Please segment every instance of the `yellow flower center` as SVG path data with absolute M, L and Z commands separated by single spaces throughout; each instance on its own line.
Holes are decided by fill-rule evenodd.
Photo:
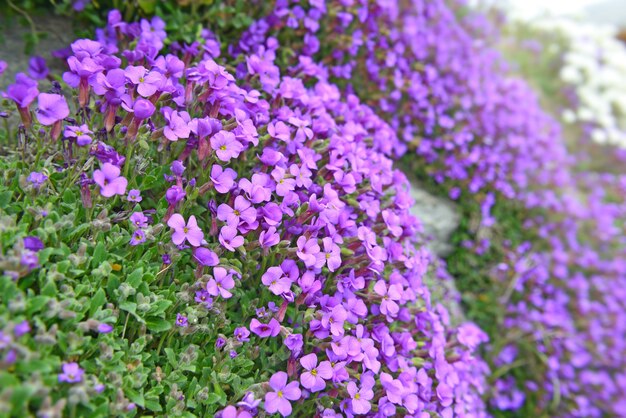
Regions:
M 183 229 L 184 233 L 188 233 L 189 232 L 189 228 L 188 227 L 184 227 Z
M 283 393 L 282 391 L 278 391 L 277 394 L 277 395 L 279 398 L 283 398 Z
M 140 83 L 143 83 L 145 81 L 144 77 L 140 77 L 139 80 Z
M 311 373 L 313 376 L 317 376 L 317 371 L 318 370 L 314 369 L 310 371 L 312 372 Z
M 226 145 L 222 145 L 221 147 L 220 145 L 220 150 L 224 151 L 228 150 L 227 149 Z
M 354 397 L 355 400 L 356 398 L 356 400 L 360 399 L 361 396 L 360 393 L 356 393 Z

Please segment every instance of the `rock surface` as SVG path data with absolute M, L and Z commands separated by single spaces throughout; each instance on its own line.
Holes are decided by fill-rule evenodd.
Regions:
M 421 221 L 424 227 L 424 234 L 428 240 L 427 244 L 432 251 L 440 257 L 449 254 L 452 249 L 449 239 L 453 231 L 458 227 L 460 220 L 460 216 L 455 204 L 448 200 L 434 196 L 423 189 L 415 182 L 411 180 L 411 195 L 415 202 L 410 212 Z
M 17 19 L 0 18 L 0 38 L 2 44 L 0 48 L 0 59 L 8 63 L 8 69 L 0 79 L 0 89 L 14 82 L 14 75 L 19 72 L 27 72 L 30 56 L 25 54 L 25 38 L 31 31 L 30 26 L 22 26 Z M 51 15 L 49 16 L 32 16 L 35 29 L 42 36 L 35 47 L 34 54 L 45 58 L 50 68 L 65 69 L 64 65 L 60 60 L 52 58 L 51 52 L 60 49 L 68 47 L 75 37 L 70 19 Z

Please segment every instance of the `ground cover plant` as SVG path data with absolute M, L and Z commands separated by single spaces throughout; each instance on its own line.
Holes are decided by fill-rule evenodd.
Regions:
M 18 301 L 3 308 L 5 410 L 26 404 L 33 411 L 105 414 L 111 401 L 117 414 L 220 415 L 371 416 L 618 416 L 626 408 L 625 341 L 624 177 L 620 168 L 591 165 L 577 147 L 586 136 L 564 138 L 559 124 L 543 107 L 540 99 L 490 44 L 500 40 L 496 24 L 458 2 L 418 1 L 217 2 L 185 12 L 184 5 L 168 1 L 151 9 L 135 5 L 103 16 L 95 4 L 86 3 L 87 16 L 107 22 L 92 41 L 78 40 L 67 55 L 68 73 L 35 83 L 38 71 L 18 78 L 6 91 L 5 111 L 24 126 L 8 123 L 3 136 L 3 256 L 5 299 Z M 457 201 L 463 216 L 446 263 L 434 259 L 422 246 L 419 221 L 409 216 L 408 184 L 394 165 L 413 172 L 430 191 Z M 430 265 L 442 277 L 454 276 L 471 323 L 456 324 L 441 305 L 433 303 L 424 280 Z
M 80 39 L 72 43 L 67 59 L 68 71 L 47 81 L 19 73 L 3 95 L 7 117 L 20 117 L 21 125 L 4 130 L 2 192 L 2 330 L 1 409 L 7 415 L 71 416 L 140 415 L 148 413 L 191 416 L 310 415 L 483 415 L 484 363 L 471 354 L 486 337 L 475 325 L 448 326 L 445 309 L 432 303 L 423 281 L 431 257 L 416 241 L 420 223 L 407 212 L 411 204 L 405 177 L 393 167 L 384 145 L 396 134 L 375 113 L 352 96 L 343 99 L 336 87 L 315 76 L 298 77 L 299 67 L 281 73 L 270 61 L 277 47 L 268 46 L 264 61 L 271 70 L 258 77 L 254 56 L 242 57 L 236 67 L 219 65 L 219 46 L 210 32 L 204 32 L 205 42 L 172 46 L 161 54 L 166 36 L 161 18 L 124 23 L 119 12 L 112 10 L 98 40 Z
M 297 51 L 323 64 L 330 77 L 348 92 L 355 92 L 396 129 L 401 142 L 388 144 L 389 149 L 402 156 L 441 192 L 461 201 L 466 208 L 466 224 L 457 237 L 458 249 L 449 260 L 461 288 L 466 291 L 467 308 L 491 331 L 492 347 L 484 356 L 492 365 L 491 400 L 494 414 L 565 416 L 619 416 L 624 404 L 623 359 L 625 333 L 622 327 L 624 280 L 622 264 L 624 199 L 622 174 L 587 172 L 561 136 L 559 124 L 541 108 L 537 95 L 523 81 L 509 75 L 506 62 L 484 42 L 494 35 L 484 15 L 467 14 L 457 5 L 431 1 L 410 3 L 333 3 L 326 8 L 315 2 L 308 9 L 299 5 L 277 4 L 274 13 L 250 29 L 251 40 L 269 33 L 284 42 L 300 36 L 300 43 L 292 42 Z M 249 48 L 246 37 L 241 49 Z

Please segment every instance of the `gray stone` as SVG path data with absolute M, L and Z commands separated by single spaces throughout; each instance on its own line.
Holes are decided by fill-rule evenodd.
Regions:
M 0 18 L 0 31 L 2 42 L 0 49 L 0 59 L 8 62 L 8 69 L 0 79 L 0 89 L 14 82 L 14 75 L 19 72 L 27 73 L 30 56 L 25 54 L 25 35 L 31 32 L 30 26 L 24 26 L 18 23 L 18 19 Z M 51 69 L 62 70 L 66 68 L 62 61 L 51 57 L 51 52 L 63 48 L 68 47 L 75 37 L 70 19 L 53 15 L 45 16 L 32 16 L 33 22 L 36 32 L 40 34 L 45 34 L 36 45 L 33 55 L 39 55 L 46 59 Z
M 416 202 L 411 209 L 411 213 L 421 221 L 424 227 L 424 234 L 428 240 L 427 244 L 431 251 L 441 257 L 449 254 L 452 249 L 449 239 L 453 231 L 458 227 L 460 220 L 460 216 L 455 204 L 449 200 L 434 196 L 423 189 L 415 182 L 411 180 L 411 195 Z

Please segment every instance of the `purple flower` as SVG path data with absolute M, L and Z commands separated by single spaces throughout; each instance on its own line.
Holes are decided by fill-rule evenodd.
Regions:
M 112 326 L 109 324 L 104 323 L 100 323 L 97 328 L 97 331 L 102 334 L 107 334 L 113 331 L 113 326 Z
M 232 294 L 229 290 L 235 287 L 235 283 L 233 278 L 224 267 L 215 267 L 213 271 L 213 277 L 207 282 L 206 289 L 208 293 L 212 296 L 220 296 L 225 299 L 232 297 Z
M 239 327 L 235 329 L 234 334 L 237 340 L 241 342 L 245 342 L 249 341 L 249 339 L 250 331 L 245 327 Z
M 58 382 L 76 383 L 81 382 L 84 374 L 84 370 L 80 368 L 76 362 L 72 362 L 70 363 L 64 363 L 62 366 L 62 372 L 58 376 Z
M 147 227 L 148 225 L 148 218 L 142 213 L 144 212 L 136 212 L 131 215 L 129 219 L 133 225 L 134 226 L 140 228 Z
M 98 160 L 103 163 L 110 163 L 119 167 L 123 165 L 126 158 L 117 153 L 113 147 L 102 142 L 98 142 L 96 145 L 91 147 L 90 154 L 95 155 Z
M 128 66 L 124 71 L 127 79 L 132 83 L 137 86 L 137 91 L 142 97 L 148 98 L 157 92 L 165 82 L 164 76 L 160 73 L 156 71 L 148 71 L 144 66 Z
M 170 169 L 172 173 L 176 176 L 181 177 L 183 174 L 186 168 L 181 161 L 177 160 L 176 160 L 170 165 Z
M 269 384 L 273 391 L 266 393 L 264 406 L 266 411 L 271 414 L 278 412 L 283 416 L 287 416 L 291 414 L 292 408 L 290 401 L 300 400 L 301 392 L 297 380 L 287 384 L 288 376 L 285 372 L 279 371 L 274 374 L 269 380 Z
M 35 79 L 42 79 L 46 78 L 49 72 L 46 62 L 44 58 L 40 56 L 33 56 L 29 61 L 29 74 Z
M 114 105 L 119 105 L 121 100 L 122 95 L 126 92 L 125 88 L 126 80 L 123 69 L 115 69 L 109 70 L 106 75 L 99 71 L 94 78 L 90 78 L 89 82 L 95 93 L 101 96 L 104 96 L 108 102 Z
M 149 100 L 138 98 L 134 103 L 132 109 L 136 118 L 140 120 L 144 120 L 150 117 L 154 114 L 155 110 L 155 106 Z
M 297 245 L 298 249 L 297 254 L 300 259 L 304 262 L 306 267 L 309 268 L 317 265 L 319 260 L 325 263 L 325 258 L 320 257 L 320 248 L 317 239 L 313 238 L 308 239 L 304 236 L 300 236 L 297 241 Z
M 15 78 L 17 82 L 8 86 L 5 92 L 2 93 L 3 97 L 13 100 L 19 108 L 27 108 L 37 97 L 39 93 L 37 86 L 37 82 L 22 73 L 18 73 Z
M 400 301 L 402 298 L 403 289 L 401 284 L 394 284 L 387 286 L 384 280 L 379 280 L 374 287 L 374 291 L 383 298 L 380 305 L 380 310 L 382 314 L 386 315 L 389 320 L 396 317 L 399 311 L 399 306 L 396 301 Z
M 226 344 L 226 339 L 220 336 L 216 339 L 215 347 L 219 349 L 225 346 Z
M 237 406 L 240 406 L 248 409 L 249 410 L 253 411 L 257 408 L 261 401 L 260 399 L 255 399 L 255 396 L 253 392 L 247 392 L 244 396 L 241 401 L 237 403 Z
M 127 179 L 120 175 L 121 171 L 119 167 L 109 163 L 104 163 L 101 169 L 93 171 L 93 179 L 100 187 L 100 194 L 105 197 L 111 197 L 115 195 L 123 195 L 125 194 L 128 183 Z
M 341 265 L 342 262 L 340 254 L 340 249 L 338 245 L 336 245 L 330 237 L 326 237 L 322 240 L 324 248 L 322 252 L 329 270 L 332 272 L 336 271 Z
M 289 292 L 291 287 L 291 280 L 285 276 L 283 270 L 279 267 L 270 267 L 267 272 L 263 274 L 262 279 L 262 283 L 268 287 L 270 291 L 276 295 L 280 295 L 284 293 Z
M 166 192 L 166 199 L 170 205 L 174 205 L 181 201 L 186 195 L 186 192 L 181 187 L 177 186 L 171 186 Z
M 69 116 L 69 108 L 64 97 L 58 94 L 40 93 L 38 97 L 38 106 L 37 117 L 40 123 L 46 126 L 52 125 L 57 122 Z
M 129 242 L 131 246 L 136 246 L 145 242 L 146 241 L 146 237 L 145 233 L 142 229 L 138 229 L 133 232 L 133 233 Z
M 472 323 L 466 323 L 459 326 L 458 331 L 457 337 L 459 342 L 473 351 L 476 347 L 482 343 L 489 341 L 488 337 L 479 327 Z
M 244 240 L 243 236 L 237 235 L 237 229 L 228 225 L 221 228 L 219 236 L 219 240 L 222 245 L 227 249 L 234 252 L 236 248 L 240 247 L 244 244 Z
M 37 253 L 33 251 L 28 250 L 24 250 L 22 254 L 21 253 L 20 264 L 22 265 L 30 270 L 32 270 L 38 267 L 39 267 L 39 261 Z
M 31 331 L 31 328 L 28 321 L 24 320 L 16 325 L 15 326 L 13 330 L 15 337 L 18 338 L 22 336 Z
M 305 371 L 300 376 L 300 381 L 303 387 L 315 392 L 323 390 L 326 386 L 326 380 L 332 379 L 333 373 L 331 363 L 328 361 L 323 361 L 318 365 L 318 361 L 317 356 L 313 353 L 301 357 L 300 362 Z
M 141 202 L 142 200 L 141 193 L 140 195 L 140 190 L 135 189 L 131 189 L 128 193 L 127 198 L 128 201 L 135 202 Z
M 0 60 L 0 77 L 5 72 L 8 67 L 8 65 L 6 61 L 2 60 Z
M 69 138 L 76 138 L 76 142 L 78 146 L 85 146 L 91 144 L 92 140 L 91 134 L 93 133 L 85 123 L 79 127 L 77 126 L 66 126 L 64 133 L 64 137 Z
M 210 141 L 212 147 L 221 161 L 228 162 L 233 158 L 237 158 L 243 150 L 243 146 L 236 138 L 232 132 L 221 130 L 212 137 Z
M 221 411 L 218 411 L 215 416 L 215 418 L 252 418 L 252 416 L 249 412 L 242 410 L 238 410 L 235 406 L 229 405 Z M 232 358 L 236 357 L 237 353 L 231 350 L 230 356 Z
M 263 230 L 259 236 L 259 241 L 260 245 L 264 248 L 269 248 L 276 245 L 280 242 L 280 236 L 277 232 L 276 228 L 272 226 L 267 231 Z
M 197 303 L 202 304 L 208 309 L 212 306 L 213 302 L 213 298 L 211 298 L 209 294 L 205 289 L 200 289 L 202 290 L 196 291 L 195 300 Z
M 303 338 L 302 334 L 290 334 L 284 339 L 284 343 L 287 347 L 292 353 L 292 357 L 297 357 L 301 353 L 303 345 Z
M 166 138 L 171 141 L 176 141 L 181 138 L 189 138 L 191 131 L 189 127 L 190 117 L 188 113 L 184 111 L 179 112 L 175 111 L 168 107 L 164 107 L 162 112 L 167 122 L 163 132 Z
M 173 243 L 180 246 L 186 239 L 193 247 L 199 247 L 202 243 L 204 236 L 202 230 L 198 227 L 196 219 L 194 215 L 190 216 L 188 221 L 185 225 L 185 221 L 182 215 L 176 213 L 171 216 L 167 223 L 174 231 L 172 238 Z
M 371 405 L 369 401 L 373 398 L 374 394 L 371 387 L 363 385 L 360 390 L 359 390 L 355 382 L 348 382 L 347 389 L 349 396 L 350 394 L 352 411 L 357 415 L 361 415 L 366 414 L 371 410 Z
M 200 264 L 204 266 L 215 266 L 219 264 L 219 259 L 216 253 L 206 248 L 202 247 L 194 248 L 194 257 L 198 262 Z
M 48 178 L 48 176 L 42 173 L 36 172 L 31 172 L 27 178 L 27 181 L 31 183 L 35 188 L 39 188 Z
M 42 241 L 38 237 L 34 236 L 26 236 L 28 237 L 24 237 L 23 241 L 24 247 L 25 248 L 32 251 L 37 252 L 45 248 L 45 247 Z
M 255 334 L 262 338 L 269 337 L 269 336 L 274 337 L 278 335 L 280 331 L 280 323 L 273 317 L 268 324 L 264 324 L 259 321 L 255 318 L 252 318 L 250 325 L 250 330 Z
M 178 326 L 184 328 L 188 327 L 188 318 L 185 316 L 179 313 L 177 313 L 176 324 Z
M 229 168 L 223 169 L 219 164 L 214 164 L 211 169 L 211 173 L 210 177 L 217 192 L 224 194 L 229 192 L 232 188 L 234 184 L 234 181 L 237 177 L 237 173 L 233 169 Z
M 232 208 L 226 204 L 222 204 L 218 207 L 217 214 L 218 219 L 226 222 L 229 226 L 236 227 L 242 222 L 253 223 L 256 219 L 257 211 L 246 198 L 240 195 L 235 198 L 234 208 Z

